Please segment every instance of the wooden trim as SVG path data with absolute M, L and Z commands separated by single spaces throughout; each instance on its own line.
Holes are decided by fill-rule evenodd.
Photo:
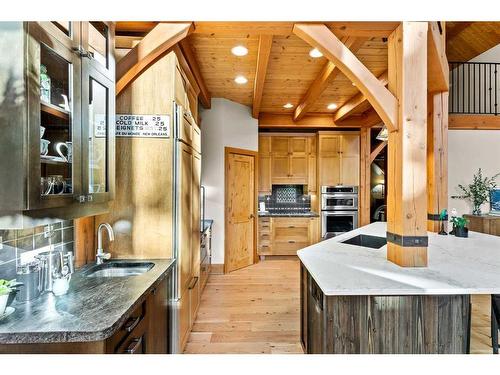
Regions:
M 257 212 L 258 200 L 258 174 L 259 176 L 258 167 L 258 151 L 231 147 L 224 147 L 224 209 L 225 213 L 224 224 L 224 230 L 226 234 L 228 230 L 228 223 L 227 198 L 228 196 L 226 188 L 228 183 L 227 179 L 228 155 L 231 153 L 250 156 L 254 157 L 254 221 L 254 250 L 253 262 L 254 264 L 258 261 L 257 250 L 257 240 L 258 216 Z M 226 240 L 224 240 L 224 273 L 227 273 L 228 245 Z
M 179 42 L 180 51 L 181 50 L 199 87 L 200 91 L 199 98 L 204 108 L 209 109 L 211 108 L 211 95 L 207 87 L 200 70 L 198 62 L 189 42 L 185 38 Z
M 471 114 L 449 114 L 449 130 L 500 130 L 500 115 Z
M 310 108 L 317 100 L 328 86 L 340 72 L 333 62 L 328 61 L 324 66 L 309 88 L 294 112 L 294 121 L 297 121 L 303 118 L 307 113 Z M 366 40 L 365 38 L 344 37 L 341 41 L 355 54 L 362 46 Z
M 368 128 L 364 128 L 360 130 L 360 181 L 358 209 L 359 215 L 359 226 L 364 226 L 370 224 L 371 214 L 370 216 L 371 202 L 370 190 L 371 184 L 371 160 L 370 156 L 371 144 L 371 130 Z
M 427 46 L 428 50 L 427 65 L 427 80 L 428 92 L 441 92 L 449 90 L 449 66 L 445 51 L 445 28 L 442 29 L 442 35 L 439 31 L 438 22 L 428 22 L 428 29 Z
M 170 51 L 174 52 L 177 58 L 180 67 L 189 82 L 190 85 L 194 90 L 197 96 L 200 92 L 200 88 L 186 58 L 179 45 L 180 44 L 176 44 L 176 45 L 172 47 Z
M 386 141 L 381 141 L 370 154 L 369 159 L 371 164 L 384 148 L 387 146 L 388 142 Z
M 367 98 L 370 103 L 374 108 L 390 131 L 397 131 L 398 120 L 397 116 L 398 110 L 398 101 L 390 91 L 385 88 L 382 84 L 359 60 L 324 24 L 295 24 L 294 29 L 294 33 L 312 46 L 319 49 L 329 60 L 335 63 L 338 67 L 359 89 Z
M 361 92 L 352 97 L 337 110 L 334 115 L 334 121 L 340 121 L 349 116 L 353 112 L 363 105 L 368 102 L 368 100 L 365 95 Z M 388 82 L 388 75 L 387 70 L 377 78 L 385 87 Z
M 350 117 L 337 123 L 333 121 L 333 114 L 311 114 L 307 115 L 302 119 L 298 121 L 293 121 L 293 115 L 289 114 L 260 113 L 258 123 L 260 128 L 286 129 L 291 128 L 300 130 L 309 129 L 328 129 L 351 128 L 355 128 L 370 127 L 381 123 L 381 120 L 377 113 L 373 110 L 363 114 L 350 116 Z
M 153 28 L 148 34 L 117 63 L 116 68 L 116 96 L 153 63 L 163 56 L 168 53 L 173 46 L 188 35 L 192 25 L 191 23 L 160 23 Z
M 273 35 L 261 35 L 259 39 L 258 53 L 257 58 L 257 64 L 255 76 L 253 95 L 253 101 L 252 116 L 257 119 L 259 116 L 266 75 L 269 59 L 271 52 Z

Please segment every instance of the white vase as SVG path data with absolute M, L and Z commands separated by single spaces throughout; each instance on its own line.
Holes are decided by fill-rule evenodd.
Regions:
M 9 294 L 4 294 L 6 295 L 0 295 L 0 316 L 4 314 L 5 311 L 7 306 L 7 302 L 8 300 Z

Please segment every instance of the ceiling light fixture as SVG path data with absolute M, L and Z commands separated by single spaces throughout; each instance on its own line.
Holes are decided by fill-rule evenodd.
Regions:
M 310 57 L 314 58 L 318 58 L 323 56 L 323 55 L 317 48 L 313 48 L 309 53 Z
M 337 104 L 333 103 L 329 103 L 331 104 L 328 104 L 327 109 L 329 110 L 333 110 L 337 108 Z
M 232 54 L 239 57 L 244 56 L 248 54 L 248 49 L 245 47 L 241 45 L 240 45 L 233 47 L 231 50 Z
M 238 84 L 246 84 L 248 81 L 249 80 L 245 77 L 241 75 L 239 75 L 235 77 L 234 81 Z
M 287 109 L 293 108 L 293 104 L 291 103 L 287 103 L 282 106 Z

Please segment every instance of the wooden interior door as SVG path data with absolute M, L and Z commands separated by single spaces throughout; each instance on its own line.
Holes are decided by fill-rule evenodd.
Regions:
M 252 151 L 228 148 L 226 148 L 225 155 L 225 273 L 229 272 L 254 264 L 256 257 L 256 210 L 257 206 L 256 201 L 256 163 L 257 153 Z

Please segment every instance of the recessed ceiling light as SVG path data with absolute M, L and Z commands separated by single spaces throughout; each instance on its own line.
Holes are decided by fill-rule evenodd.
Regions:
M 234 81 L 238 84 L 246 84 L 248 81 L 249 80 L 245 77 L 241 75 L 239 75 L 235 77 Z
M 244 56 L 248 54 L 248 50 L 246 47 L 240 45 L 233 47 L 231 50 L 232 54 L 236 56 Z
M 329 103 L 331 104 L 328 104 L 327 109 L 332 110 L 336 109 L 337 108 L 337 104 L 333 103 Z
M 293 108 L 293 104 L 291 103 L 287 103 L 282 106 L 287 109 Z
M 323 56 L 323 54 L 317 49 L 316 48 L 312 49 L 309 53 L 309 55 L 313 58 L 318 58 Z

